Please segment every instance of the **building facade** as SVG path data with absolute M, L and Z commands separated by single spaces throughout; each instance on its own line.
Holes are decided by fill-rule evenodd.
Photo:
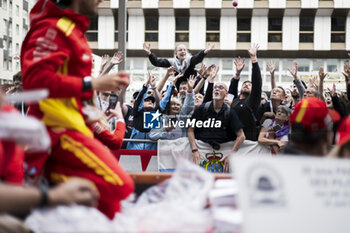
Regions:
M 233 60 L 237 56 L 248 57 L 246 50 L 252 42 L 260 44 L 259 58 L 263 79 L 263 90 L 269 90 L 269 74 L 266 65 L 269 60 L 273 60 L 277 62 L 276 79 L 278 84 L 289 88 L 292 84 L 292 79 L 287 70 L 295 59 L 299 64 L 299 73 L 305 80 L 317 74 L 320 66 L 324 67 L 329 76 L 326 80 L 326 86 L 335 81 L 338 88 L 344 89 L 342 71 L 344 63 L 348 57 L 346 51 L 350 50 L 350 18 L 349 14 L 350 0 L 293 0 L 238 0 L 238 7 L 232 7 L 232 0 L 129 0 L 125 2 L 127 7 L 127 47 L 126 69 L 130 72 L 132 81 L 130 92 L 138 90 L 147 77 L 148 68 L 158 76 L 165 74 L 165 69 L 153 67 L 149 62 L 145 53 L 142 49 L 143 42 L 151 44 L 153 52 L 160 57 L 172 57 L 175 46 L 181 43 L 186 45 L 189 50 L 193 54 L 206 47 L 207 43 L 215 43 L 215 48 L 204 60 L 205 64 L 217 64 L 221 68 L 217 79 L 228 83 L 235 72 Z M 0 84 L 10 83 L 13 74 L 20 70 L 20 66 L 18 57 L 23 39 L 28 30 L 29 25 L 28 14 L 35 0 L 0 0 Z M 91 19 L 91 24 L 87 34 L 90 45 L 96 55 L 111 54 L 118 49 L 118 14 L 119 0 L 111 0 L 100 3 L 99 16 Z M 241 75 L 242 80 L 250 79 L 251 69 L 251 64 L 247 62 L 244 70 Z M 96 64 L 94 74 L 98 73 L 99 68 Z M 99 63 L 100 59 L 95 56 L 95 62 Z
M 299 62 L 299 75 L 306 80 L 317 73 L 320 66 L 324 67 L 329 76 L 326 80 L 326 87 L 331 82 L 337 82 L 337 87 L 344 88 L 341 72 L 345 61 L 348 57 L 346 51 L 350 49 L 350 18 L 349 14 L 350 0 L 335 0 L 331 1 L 317 0 L 238 0 L 238 7 L 234 8 L 231 0 L 130 0 L 126 2 L 127 10 L 127 50 L 126 69 L 130 71 L 133 82 L 132 91 L 139 89 L 146 78 L 147 69 L 151 69 L 155 74 L 162 75 L 166 69 L 153 67 L 149 62 L 145 53 L 142 49 L 143 42 L 151 44 L 153 52 L 160 57 L 172 57 L 175 46 L 181 43 L 185 44 L 192 54 L 205 48 L 208 43 L 215 43 L 215 48 L 203 62 L 208 65 L 214 63 L 221 67 L 219 74 L 217 79 L 228 83 L 235 71 L 233 60 L 237 56 L 248 57 L 246 50 L 252 42 L 260 44 L 259 58 L 263 79 L 263 89 L 268 90 L 270 86 L 269 75 L 266 65 L 269 60 L 277 61 L 276 80 L 278 84 L 289 88 L 292 84 L 292 78 L 289 74 L 287 68 L 292 66 L 294 60 Z M 118 47 L 118 10 L 119 0 L 103 1 L 100 7 L 99 17 L 93 18 L 87 35 L 94 53 L 100 55 L 107 53 L 111 55 Z M 251 70 L 251 64 L 247 63 L 241 77 L 242 81 L 250 78 Z
M 12 76 L 20 70 L 20 62 L 19 58 L 21 45 L 24 38 L 29 28 L 29 12 L 33 5 L 34 0 L 0 0 L 0 84 L 12 83 Z

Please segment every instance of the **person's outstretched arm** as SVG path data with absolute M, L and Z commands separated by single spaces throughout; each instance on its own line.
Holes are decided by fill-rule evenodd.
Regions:
M 157 88 L 158 92 L 161 92 L 163 89 L 166 82 L 170 76 L 174 75 L 175 67 L 172 66 L 168 68 L 166 73 L 163 77 L 158 83 Z
M 210 73 L 208 80 L 209 81 L 208 84 L 206 92 L 204 98 L 203 103 L 205 103 L 211 101 L 212 101 L 212 95 L 214 83 L 216 77 L 220 67 L 219 66 L 217 67 L 214 65 Z
M 228 93 L 233 95 L 235 97 L 233 98 L 238 98 L 238 85 L 240 77 L 240 75 L 245 66 L 245 58 L 241 59 L 239 56 L 237 59 L 236 57 L 234 63 L 236 67 L 236 73 L 234 77 L 231 80 L 229 88 Z
M 300 79 L 298 77 L 297 73 L 298 69 L 298 65 L 296 61 L 293 62 L 293 67 L 292 69 L 288 68 L 288 70 L 294 79 L 293 82 L 296 86 L 298 90 L 299 94 L 299 98 L 302 99 L 303 97 L 303 93 L 304 95 L 305 88 L 302 83 Z
M 345 83 L 347 95 L 348 100 L 350 100 L 350 60 L 348 64 L 344 64 L 344 71 L 342 72 L 345 78 Z
M 109 73 L 112 68 L 116 65 L 120 64 L 123 60 L 123 53 L 119 51 L 117 52 L 115 52 L 113 56 L 104 68 L 100 75 L 101 76 Z
M 324 80 L 328 74 L 329 73 L 325 73 L 324 70 L 324 69 L 325 68 L 321 67 L 319 69 L 319 88 L 318 92 L 319 90 L 321 100 L 325 101 L 323 92 L 324 84 Z
M 276 87 L 275 74 L 276 67 L 276 63 L 275 61 L 272 61 L 268 62 L 267 66 L 270 73 L 271 89 L 271 90 L 275 88 Z
M 251 93 L 249 97 L 249 107 L 253 109 L 252 110 L 256 111 L 258 108 L 261 102 L 262 82 L 261 73 L 257 58 L 257 52 L 259 48 L 259 44 L 253 44 L 253 45 L 248 51 L 249 54 L 251 58 L 252 64 L 252 88 Z
M 28 213 L 32 208 L 41 206 L 42 205 L 54 206 L 59 205 L 70 205 L 76 203 L 91 206 L 96 206 L 99 198 L 99 194 L 94 184 L 86 179 L 77 178 L 73 178 L 47 191 L 46 195 L 41 192 L 38 188 L 32 187 L 25 188 L 20 186 L 16 186 L 4 184 L 0 184 L 0 212 L 18 215 Z
M 21 54 L 21 65 L 23 76 L 23 86 L 25 90 L 32 89 L 49 89 L 49 98 L 68 98 L 75 97 L 85 99 L 90 99 L 93 94 L 93 90 L 102 91 L 111 91 L 129 85 L 129 79 L 121 77 L 126 73 L 119 72 L 118 74 L 108 75 L 104 75 L 97 79 L 92 79 L 86 76 L 91 75 L 91 71 L 87 72 L 85 77 L 80 77 L 69 73 L 68 66 L 69 59 L 72 55 L 73 52 L 70 47 L 65 45 L 70 43 L 65 34 L 61 31 L 54 27 L 50 28 L 44 26 L 40 28 L 38 26 L 28 39 L 23 42 Z M 57 36 L 53 38 L 47 36 L 47 30 L 51 30 L 57 33 Z M 54 46 L 48 46 L 47 42 L 58 46 L 58 48 Z
M 214 48 L 214 44 L 210 45 L 209 43 L 208 46 L 205 50 L 202 50 L 198 52 L 198 53 L 192 56 L 190 62 L 190 66 L 193 67 L 197 64 L 203 61 L 204 57 Z
M 151 52 L 151 45 L 149 44 L 144 43 L 143 45 L 143 49 L 147 54 L 152 65 L 153 65 L 157 67 L 170 67 L 171 65 L 168 59 L 159 59 L 155 54 Z

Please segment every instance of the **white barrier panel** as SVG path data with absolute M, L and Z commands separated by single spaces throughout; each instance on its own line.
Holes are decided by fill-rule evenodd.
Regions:
M 185 158 L 192 161 L 192 153 L 188 138 L 181 138 L 174 140 L 158 140 L 158 165 L 159 171 L 174 171 L 179 158 Z M 266 147 L 261 145 L 256 142 L 245 140 L 238 151 L 237 151 L 236 155 L 259 154 L 264 154 L 271 153 Z M 201 155 L 205 155 L 207 153 L 211 153 L 215 150 L 208 144 L 202 141 L 196 140 L 196 144 Z M 220 149 L 215 152 L 221 152 L 225 155 L 230 153 L 235 142 L 229 142 L 227 143 L 220 144 Z
M 350 160 L 341 160 L 322 158 L 285 156 L 271 157 L 244 157 L 238 156 L 233 159 L 234 170 L 238 183 L 239 192 L 238 201 L 239 207 L 243 213 L 243 233 L 259 233 L 263 232 L 274 233 L 332 233 L 348 233 L 350 230 L 350 223 L 349 219 L 350 213 Z

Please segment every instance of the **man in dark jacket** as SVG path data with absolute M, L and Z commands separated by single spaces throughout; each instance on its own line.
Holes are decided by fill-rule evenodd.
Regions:
M 236 112 L 240 120 L 244 126 L 243 129 L 247 140 L 257 141 L 258 132 L 256 116 L 257 114 L 257 110 L 260 104 L 261 95 L 262 89 L 262 83 L 261 74 L 257 59 L 257 53 L 259 46 L 255 44 L 248 50 L 252 63 L 252 81 L 245 81 L 242 86 L 239 96 L 238 93 L 238 85 L 240 77 L 240 74 L 244 67 L 244 58 L 242 61 L 240 58 L 235 60 L 236 70 L 236 75 L 231 80 L 229 91 L 229 93 L 234 95 L 234 99 L 232 102 L 231 106 Z

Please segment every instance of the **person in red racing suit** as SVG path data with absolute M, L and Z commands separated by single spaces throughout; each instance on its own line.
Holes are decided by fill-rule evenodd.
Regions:
M 23 168 L 24 164 L 24 151 L 22 147 L 17 145 L 14 141 L 6 140 L 0 140 L 0 181 L 11 184 L 18 185 L 22 185 L 23 183 L 24 172 Z M 2 105 L 2 100 L 0 100 L 0 113 L 11 113 L 11 112 L 20 114 L 17 109 L 11 106 L 6 104 Z M 1 92 L 0 94 L 0 98 L 3 98 Z
M 114 218 L 115 212 L 120 211 L 120 201 L 128 196 L 134 190 L 134 184 L 132 179 L 122 168 L 115 157 L 101 142 L 94 138 L 91 128 L 85 123 L 86 117 L 83 113 L 83 102 L 92 99 L 93 90 L 102 91 L 108 91 L 126 88 L 129 83 L 129 79 L 124 77 L 123 72 L 115 75 L 105 75 L 95 79 L 90 78 L 92 67 L 92 54 L 85 35 L 89 25 L 88 15 L 96 14 L 98 5 L 102 0 L 65 0 L 57 5 L 52 0 L 38 0 L 30 13 L 31 27 L 22 45 L 21 54 L 21 63 L 23 75 L 23 82 L 24 90 L 45 88 L 49 90 L 49 97 L 30 107 L 28 114 L 41 119 L 47 127 L 51 140 L 51 149 L 49 154 L 36 154 L 25 156 L 29 171 L 34 165 L 36 173 L 40 173 L 45 163 L 45 173 L 48 179 L 53 182 L 60 182 L 74 176 L 86 178 L 94 182 L 100 193 L 98 209 L 110 218 Z

